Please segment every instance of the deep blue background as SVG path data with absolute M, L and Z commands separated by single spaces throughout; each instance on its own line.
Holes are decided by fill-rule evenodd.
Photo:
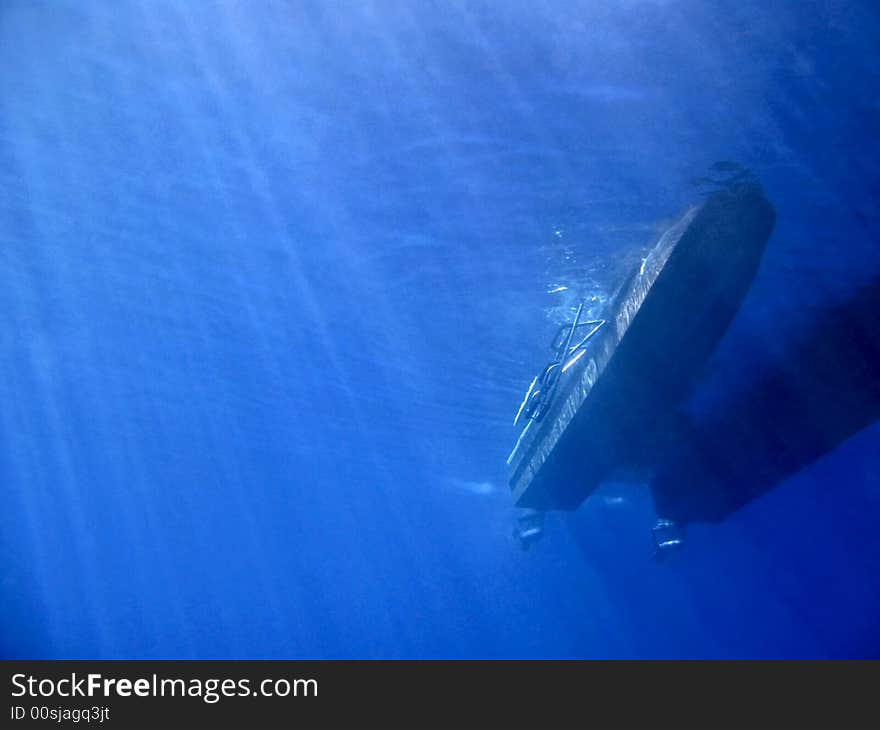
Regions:
M 880 656 L 880 427 L 873 427 L 721 525 L 695 528 L 681 559 L 659 566 L 650 559 L 651 503 L 642 484 L 611 484 L 572 516 L 550 516 L 546 539 L 525 555 L 514 545 L 503 463 L 515 435 L 509 421 L 559 319 L 577 296 L 605 294 L 652 241 L 660 225 L 700 198 L 689 181 L 719 158 L 751 166 L 779 211 L 777 229 L 750 297 L 714 359 L 706 393 L 724 391 L 817 309 L 879 269 L 880 10 L 874 2 L 650 0 L 455 2 L 110 2 L 1 0 L 0 5 L 0 446 L 0 653 L 5 657 L 407 657 Z

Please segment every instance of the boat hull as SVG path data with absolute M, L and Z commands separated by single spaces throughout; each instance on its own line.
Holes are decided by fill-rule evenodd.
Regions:
M 509 461 L 511 488 L 516 506 L 543 509 L 574 510 L 615 469 L 651 465 L 667 447 L 670 419 L 701 373 L 704 364 L 737 311 L 752 282 L 775 221 L 775 212 L 757 184 L 742 184 L 713 193 L 701 206 L 691 209 L 666 232 L 613 298 L 605 327 L 590 344 L 588 354 L 562 376 L 554 402 L 540 422 L 530 422 Z

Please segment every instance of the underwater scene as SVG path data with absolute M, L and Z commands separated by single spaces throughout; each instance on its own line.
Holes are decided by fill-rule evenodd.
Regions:
M 880 658 L 880 4 L 853 0 L 337 0 L 0 0 L 0 487 L 0 659 L 313 659 Z

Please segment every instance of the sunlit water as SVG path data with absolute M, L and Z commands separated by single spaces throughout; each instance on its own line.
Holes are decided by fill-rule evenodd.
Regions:
M 659 565 L 651 559 L 652 502 L 637 480 L 610 484 L 573 515 L 550 515 L 545 539 L 526 554 L 515 545 L 503 462 L 515 438 L 512 416 L 558 325 L 581 297 L 600 304 L 673 217 L 701 198 L 691 182 L 717 160 L 735 160 L 755 172 L 778 211 L 778 223 L 753 290 L 711 364 L 707 393 L 733 387 L 782 337 L 880 267 L 880 156 L 877 152 L 880 12 L 871 2 L 593 0 L 589 2 L 32 2 L 3 0 L 0 4 L 0 472 L 6 504 L 0 515 L 0 650 L 4 657 L 412 657 L 877 656 L 880 652 L 880 427 L 873 427 L 720 525 L 696 527 L 678 560 Z

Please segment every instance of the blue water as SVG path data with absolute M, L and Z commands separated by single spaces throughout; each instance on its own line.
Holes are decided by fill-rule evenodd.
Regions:
M 716 160 L 736 160 L 756 173 L 778 212 L 777 226 L 750 295 L 715 356 L 707 388 L 732 388 L 788 330 L 880 268 L 880 102 L 880 10 L 874 2 L 707 0 L 234 2 L 0 1 L 0 456 L 0 655 L 9 658 L 638 657 L 880 657 L 880 425 L 870 428 L 719 525 L 695 526 L 679 558 L 659 565 L 651 559 L 652 503 L 642 483 L 608 484 L 575 514 L 549 516 L 545 539 L 525 554 L 515 545 L 503 463 L 515 437 L 511 418 L 557 324 L 578 296 L 605 297 L 668 222 L 700 197 L 690 182 Z

